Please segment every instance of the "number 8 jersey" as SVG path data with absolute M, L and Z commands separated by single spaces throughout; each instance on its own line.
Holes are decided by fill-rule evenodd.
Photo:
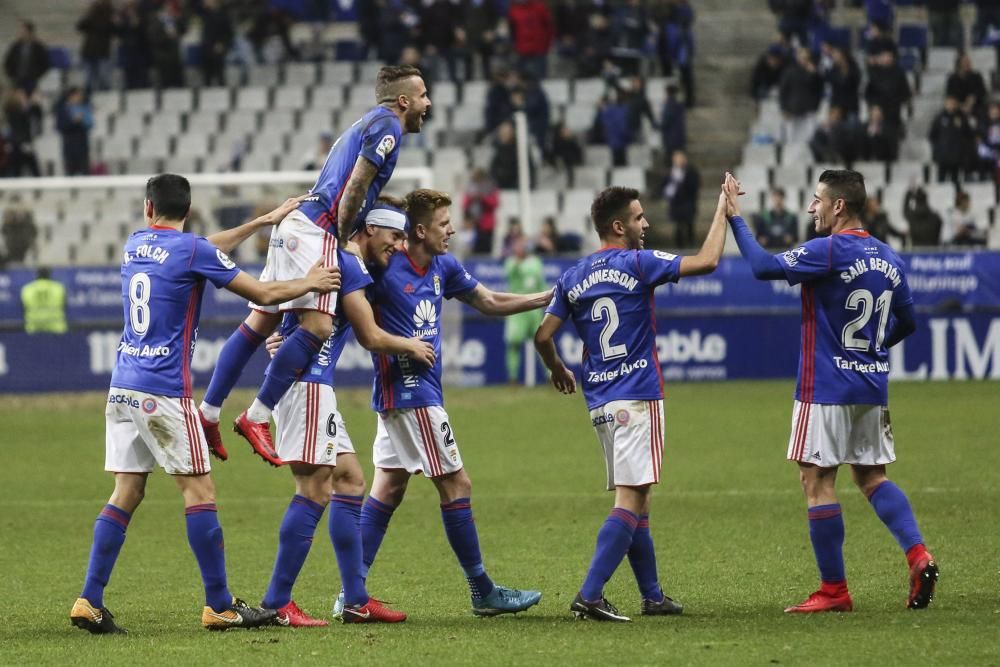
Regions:
M 802 284 L 801 350 L 795 399 L 801 402 L 838 405 L 857 404 L 887 405 L 888 399 L 889 354 L 883 343 L 893 310 L 913 302 L 900 259 L 890 247 L 860 229 L 846 231 L 813 240 L 776 256 L 790 285 Z
M 206 278 L 219 288 L 229 284 L 240 272 L 229 257 L 202 237 L 165 227 L 152 226 L 131 234 L 125 245 L 121 273 L 125 323 L 110 386 L 170 397 L 191 397 L 190 367 L 200 316 L 201 303 Z
M 582 388 L 589 410 L 619 400 L 657 400 L 663 398 L 662 374 L 656 351 L 653 293 L 654 286 L 679 280 L 680 256 L 658 251 L 605 248 L 580 260 L 563 274 L 557 283 L 553 299 L 546 311 L 563 320 L 572 320 L 584 344 Z

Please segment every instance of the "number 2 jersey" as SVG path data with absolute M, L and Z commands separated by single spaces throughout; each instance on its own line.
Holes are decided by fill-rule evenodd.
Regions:
M 662 374 L 656 352 L 653 290 L 657 285 L 678 281 L 681 257 L 660 251 L 605 248 L 580 260 L 563 274 L 557 283 L 553 299 L 546 311 L 564 321 L 571 319 L 584 344 L 582 389 L 589 410 L 617 400 L 657 400 L 663 398 Z
M 405 251 L 394 253 L 385 268 L 375 272 L 371 294 L 376 321 L 386 332 L 403 337 L 417 337 L 432 343 L 437 357 L 434 367 L 428 367 L 403 355 L 372 354 L 375 370 L 372 409 L 380 413 L 390 409 L 443 406 L 440 316 L 444 299 L 462 295 L 476 288 L 478 283 L 453 256 L 446 254 L 435 256 L 425 270 L 415 265 Z
M 335 367 L 343 351 L 352 328 L 342 309 L 340 306 L 334 319 L 332 333 L 298 379 L 299 382 L 310 382 L 335 387 Z M 341 286 L 339 293 L 341 297 L 358 290 L 365 290 L 373 281 L 362 259 L 356 255 L 338 249 L 338 265 L 341 271 Z M 284 315 L 279 331 L 286 340 L 299 326 L 299 319 L 294 311 L 288 311 Z
M 316 183 L 298 209 L 316 224 L 335 236 L 338 230 L 338 206 L 359 155 L 365 158 L 377 168 L 377 172 L 370 186 L 358 215 L 363 216 L 370 208 L 393 173 L 398 157 L 398 146 L 401 135 L 401 127 L 398 117 L 390 110 L 381 106 L 376 106 L 368 111 L 337 139 L 329 153 Z M 343 223 L 349 226 L 354 224 L 354 220 Z
M 202 300 L 206 279 L 219 289 L 229 284 L 240 272 L 229 257 L 203 237 L 165 227 L 152 226 L 132 234 L 125 245 L 121 269 L 123 306 L 125 323 L 110 386 L 170 397 L 188 397 L 192 395 L 190 366 L 196 340 Z
M 891 326 L 893 310 L 913 302 L 900 259 L 891 248 L 862 230 L 848 230 L 836 234 L 811 240 L 800 246 L 776 256 L 789 284 L 801 284 L 802 317 L 801 332 L 801 349 L 795 398 L 801 402 L 827 404 L 863 404 L 886 405 L 888 400 L 889 352 L 881 343 Z

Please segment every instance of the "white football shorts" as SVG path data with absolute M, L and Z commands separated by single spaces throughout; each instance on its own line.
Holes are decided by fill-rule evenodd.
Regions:
M 792 419 L 792 427 L 787 456 L 789 460 L 825 467 L 835 467 L 842 464 L 867 465 L 883 465 L 895 461 L 894 444 L 888 407 L 883 405 L 854 404 L 850 405 L 835 405 L 795 402 Z
M 355 452 L 343 419 L 337 408 L 336 394 L 333 388 L 327 384 L 308 382 L 296 382 L 280 400 L 273 414 L 276 426 L 276 450 L 280 458 L 287 463 L 302 463 L 335 467 L 337 454 Z
M 386 469 L 404 469 L 411 473 L 421 473 L 430 478 L 442 476 L 462 469 L 463 465 L 447 414 L 440 405 L 408 409 L 392 409 L 378 415 L 377 431 L 373 447 L 373 462 L 376 467 Z
M 192 398 L 167 397 L 134 390 L 111 387 L 106 405 L 106 455 L 105 470 L 112 472 L 151 473 L 158 464 L 170 475 L 187 475 L 208 473 L 210 469 L 208 444 L 199 420 Z
M 292 210 L 272 231 L 266 262 L 260 277 L 261 282 L 293 280 L 304 278 L 312 266 L 322 259 L 327 267 L 337 265 L 337 241 L 334 235 L 325 231 L 298 210 Z M 249 306 L 256 310 L 273 313 L 297 309 L 321 311 L 333 315 L 336 307 L 337 292 L 322 294 L 310 292 L 296 299 L 272 306 L 262 306 L 250 302 Z
M 664 427 L 663 422 L 663 400 L 625 400 L 611 402 L 590 411 L 591 422 L 604 453 L 607 473 L 607 490 L 613 490 L 617 486 L 642 486 L 658 483 L 663 454 Z

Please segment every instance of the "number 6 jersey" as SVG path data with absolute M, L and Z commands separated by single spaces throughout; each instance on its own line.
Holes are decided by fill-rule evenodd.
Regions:
M 124 328 L 110 385 L 170 397 L 191 397 L 190 364 L 194 350 L 203 293 L 206 279 L 220 288 L 229 284 L 240 272 L 229 257 L 203 237 L 160 226 L 150 226 L 131 235 L 125 245 L 121 269 Z
M 818 238 L 776 256 L 789 284 L 802 284 L 801 295 L 802 304 L 801 349 L 795 398 L 801 402 L 827 404 L 863 404 L 886 405 L 888 400 L 889 354 L 883 343 L 893 310 L 913 303 L 901 261 L 891 248 L 862 230 L 847 230 L 827 237 Z
M 663 398 L 662 374 L 656 351 L 653 293 L 654 286 L 679 280 L 681 257 L 660 251 L 605 248 L 580 260 L 560 277 L 551 303 L 546 311 L 563 320 L 572 320 L 584 344 L 582 388 L 589 410 L 617 400 L 657 400 Z

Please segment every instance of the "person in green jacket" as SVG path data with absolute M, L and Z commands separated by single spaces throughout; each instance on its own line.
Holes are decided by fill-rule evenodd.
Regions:
M 43 267 L 38 269 L 36 279 L 24 285 L 21 291 L 21 300 L 23 305 L 25 330 L 28 334 L 39 333 L 53 333 L 62 334 L 67 332 L 67 324 L 65 314 L 66 292 L 65 287 L 57 281 L 51 279 L 51 273 L 49 269 Z
M 541 291 L 546 288 L 541 260 L 534 254 L 528 254 L 526 239 L 522 236 L 515 240 L 512 247 L 512 254 L 505 260 L 504 271 L 508 285 L 508 291 L 518 294 L 527 294 Z M 543 314 L 543 310 L 533 310 L 506 317 L 505 327 L 506 361 L 509 383 L 517 383 L 521 362 L 521 356 L 525 342 L 532 339 L 536 330 L 540 324 Z

